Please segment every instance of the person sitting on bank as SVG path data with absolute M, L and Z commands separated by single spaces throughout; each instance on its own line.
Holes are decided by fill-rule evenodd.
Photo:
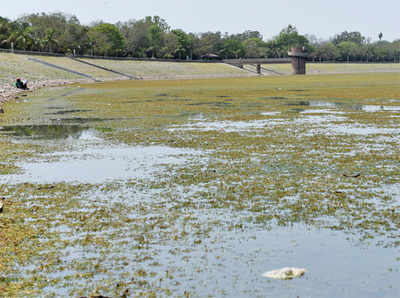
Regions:
M 27 81 L 26 80 L 22 80 L 19 78 L 17 78 L 15 83 L 15 87 L 19 89 L 27 90 L 28 89 L 27 85 Z

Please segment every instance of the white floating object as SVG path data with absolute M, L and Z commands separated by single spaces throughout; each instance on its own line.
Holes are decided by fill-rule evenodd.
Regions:
M 304 268 L 286 267 L 281 269 L 269 271 L 264 273 L 263 276 L 268 278 L 285 280 L 292 279 L 294 278 L 303 276 L 306 271 Z

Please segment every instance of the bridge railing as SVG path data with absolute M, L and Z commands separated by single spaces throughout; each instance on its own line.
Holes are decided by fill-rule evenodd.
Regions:
M 59 57 L 63 57 L 67 55 L 56 53 L 45 52 L 33 51 L 16 50 L 6 49 L 1 49 L 0 47 L 0 52 L 12 53 L 16 54 L 29 55 L 48 56 Z
M 6 49 L 1 49 L 0 47 L 0 52 L 12 53 L 17 54 L 25 55 L 29 55 L 61 57 L 71 57 L 85 59 L 101 59 L 108 60 L 131 61 L 142 61 L 165 62 L 169 62 L 190 63 L 223 63 L 222 60 L 189 60 L 173 59 L 151 58 L 143 58 L 125 57 L 103 56 L 79 55 L 65 54 L 45 52 L 33 51 L 16 50 Z
M 226 59 L 222 60 L 224 63 L 237 65 L 250 64 L 274 64 L 291 63 L 291 58 L 246 58 L 244 59 Z

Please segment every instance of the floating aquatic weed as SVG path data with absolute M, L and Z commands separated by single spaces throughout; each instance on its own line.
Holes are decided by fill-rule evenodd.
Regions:
M 63 110 L 51 113 L 46 113 L 46 115 L 59 115 L 70 114 L 82 112 L 89 112 L 92 110 L 83 110 L 75 109 L 73 110 Z
M 305 114 L 338 114 L 345 115 L 346 113 L 342 111 L 339 111 L 327 109 L 311 109 L 309 110 L 305 110 L 302 112 L 300 113 Z
M 178 127 L 174 127 L 167 129 L 170 131 L 181 130 L 186 131 L 184 130 L 201 131 L 216 131 L 229 133 L 231 132 L 250 131 L 254 131 L 263 128 L 267 126 L 274 126 L 279 124 L 279 120 L 272 121 L 270 120 L 255 120 L 251 121 L 208 121 L 210 122 L 202 121 L 194 122 L 190 124 L 182 125 L 176 126 Z
M 66 108 L 62 106 L 49 106 L 51 107 L 47 107 L 47 109 L 52 110 L 58 110 L 59 109 L 60 110 Z
M 9 134 L 0 141 L 2 163 L 29 163 L 36 167 L 46 151 L 62 162 L 55 173 L 56 178 L 60 167 L 71 162 L 84 167 L 87 160 L 97 164 L 89 175 L 104 175 L 98 181 L 58 183 L 41 179 L 39 185 L 26 183 L 31 177 L 16 186 L 2 176 L 1 191 L 13 205 L 5 226 L 2 220 L 1 231 L 13 235 L 5 254 L 0 254 L 0 264 L 7 264 L 6 279 L 0 281 L 0 291 L 7 296 L 52 296 L 86 296 L 100 294 L 119 297 L 128 289 L 131 295 L 181 296 L 189 292 L 194 296 L 266 296 L 342 296 L 344 287 L 350 296 L 395 296 L 398 291 L 397 277 L 399 268 L 394 261 L 398 254 L 399 220 L 396 185 L 398 174 L 399 143 L 383 129 L 395 129 L 398 123 L 394 111 L 379 112 L 379 117 L 362 110 L 353 111 L 338 107 L 313 105 L 312 100 L 334 99 L 351 104 L 366 104 L 363 98 L 380 97 L 399 98 L 398 75 L 376 74 L 369 76 L 330 76 L 270 78 L 235 80 L 140 82 L 122 82 L 88 85 L 85 94 L 55 99 L 55 107 L 69 103 L 65 109 L 91 109 L 88 116 L 97 118 L 130 119 L 122 121 L 89 122 L 89 126 L 96 131 L 104 131 L 104 138 L 91 142 L 92 134 L 71 141 L 73 150 L 54 153 L 54 141 L 20 145 Z M 314 115 L 287 113 L 287 107 L 267 100 L 262 108 L 254 105 L 263 95 L 288 97 L 287 90 L 300 87 L 312 95 L 306 113 L 316 107 Z M 296 287 L 288 288 L 286 283 L 267 281 L 260 275 L 267 268 L 278 268 L 286 264 L 303 264 L 311 272 Z M 42 110 L 38 106 L 48 107 L 48 102 L 39 97 L 29 103 L 9 106 L 10 114 L 3 124 L 42 118 Z M 122 101 L 150 99 L 160 90 L 172 95 L 178 88 L 180 98 L 192 98 L 193 102 L 211 102 L 203 105 L 177 104 L 179 100 L 147 101 L 128 110 Z M 373 127 L 380 129 L 373 135 L 325 133 L 334 125 Z M 138 151 L 120 150 L 133 147 L 160 146 L 160 156 L 143 151 L 143 159 L 137 157 Z M 232 94 L 235 98 L 230 108 L 215 106 L 217 95 Z M 320 109 L 346 111 L 346 119 L 337 119 L 329 113 L 317 114 Z M 116 180 L 103 180 L 106 175 L 116 178 L 124 171 L 129 175 Z M 170 163 L 167 150 L 180 151 L 172 157 L 178 161 Z M 71 170 L 78 178 L 84 171 L 80 167 Z M 279 120 L 262 113 L 279 112 Z M 343 173 L 363 173 L 358 177 L 344 177 Z M 380 106 L 384 101 L 367 102 Z M 350 260 L 343 268 L 343 259 Z M 290 102 L 303 99 L 291 97 Z
M 310 102 L 308 101 L 300 101 L 296 102 L 293 102 L 285 103 L 285 105 L 290 106 L 310 106 Z
M 195 103 L 192 103 L 186 104 L 190 106 L 195 106 L 210 105 L 220 107 L 225 107 L 230 106 L 233 104 L 230 102 L 199 102 Z
M 98 118 L 94 117 L 90 118 L 91 117 L 86 118 L 82 117 L 75 117 L 71 118 L 63 118 L 51 119 L 53 122 L 69 124 L 85 124 L 95 122 L 100 122 L 111 121 L 120 120 L 122 119 L 106 118 Z
M 285 100 L 289 99 L 288 97 L 278 96 L 263 96 L 265 97 L 261 97 L 260 99 L 264 99 L 269 100 L 269 99 L 276 100 Z
M 392 135 L 400 133 L 400 129 L 394 128 L 381 128 L 373 126 L 369 126 L 353 124 L 354 125 L 344 124 L 337 124 L 331 123 L 333 124 L 328 124 L 324 127 L 318 128 L 313 129 L 313 131 L 308 133 L 314 134 L 317 133 L 325 133 L 331 135 Z

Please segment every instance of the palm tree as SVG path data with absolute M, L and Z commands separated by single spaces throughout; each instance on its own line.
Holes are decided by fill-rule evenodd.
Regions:
M 2 43 L 6 43 L 9 44 L 14 43 L 18 49 L 18 46 L 24 50 L 26 50 L 33 45 L 33 38 L 31 32 L 31 28 L 26 24 L 16 23 L 14 26 L 13 30 L 8 38 L 2 41 Z
M 55 39 L 55 37 L 56 31 L 53 29 L 48 29 L 47 31 L 46 29 L 46 34 L 43 41 L 44 41 L 44 44 L 48 46 L 49 50 L 49 52 L 52 52 L 52 45 L 58 46 L 58 40 Z
M 11 26 L 9 22 L 7 20 L 0 17 L 0 43 L 4 44 L 6 43 L 2 41 L 8 38 L 7 37 L 10 35 L 11 30 Z
M 94 56 L 94 49 L 96 45 L 95 41 L 89 38 L 88 39 L 87 46 L 89 47 L 91 52 L 91 56 Z

